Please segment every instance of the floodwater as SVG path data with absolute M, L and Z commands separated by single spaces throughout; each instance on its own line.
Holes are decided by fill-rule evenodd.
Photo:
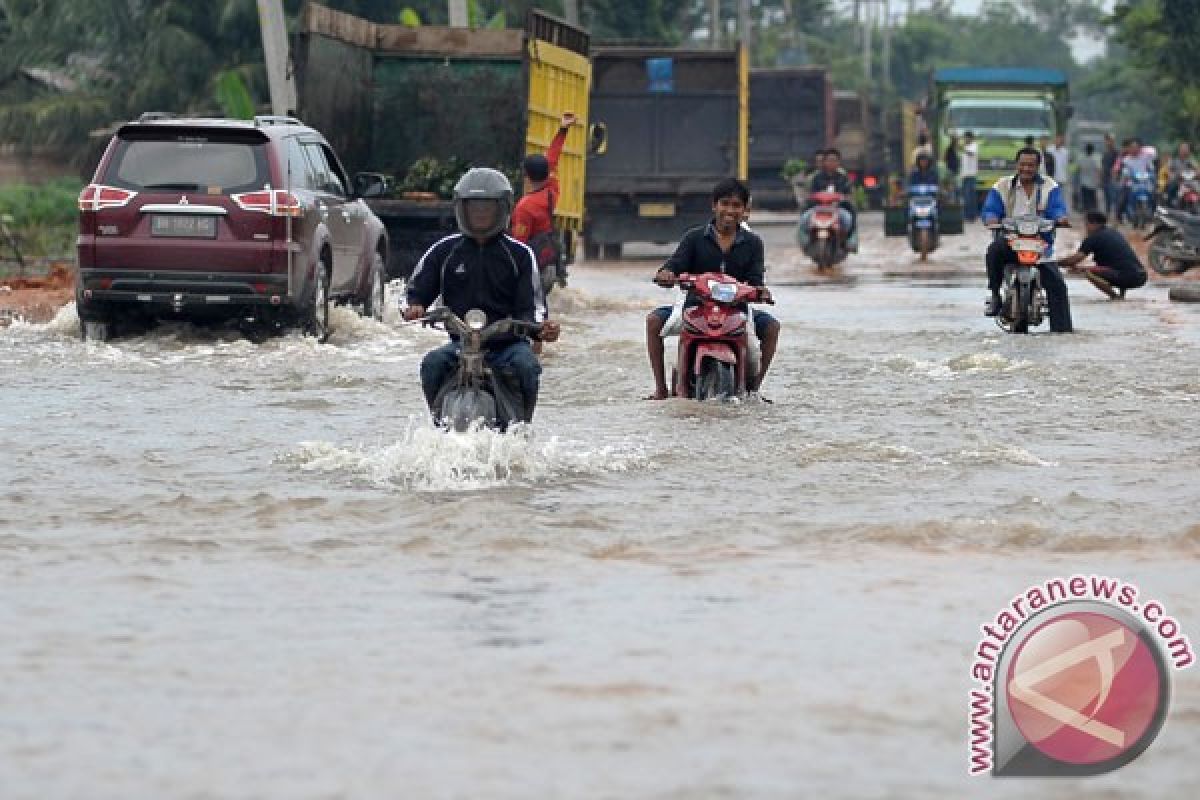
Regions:
M 1156 598 L 1200 644 L 1200 306 L 1171 304 L 1159 285 L 1112 304 L 1085 284 L 1071 281 L 1077 335 L 1006 336 L 982 315 L 982 236 L 951 239 L 924 270 L 936 281 L 884 273 L 914 269 L 903 243 L 870 235 L 844 270 L 853 281 L 816 282 L 785 227 L 764 228 L 784 341 L 761 401 L 732 406 L 638 400 L 650 387 L 642 340 L 644 311 L 672 295 L 649 284 L 654 259 L 575 268 L 572 287 L 551 297 L 565 334 L 546 354 L 542 401 L 530 435 L 440 434 L 426 423 L 415 373 L 439 335 L 390 320 L 380 325 L 339 309 L 329 344 L 291 335 L 256 345 L 233 334 L 173 325 L 110 344 L 80 343 L 70 306 L 48 325 L 15 324 L 0 332 L 0 789 L 3 798 L 867 798 L 1191 796 L 1199 776 L 1200 686 L 1196 669 L 1176 673 L 1168 722 L 1153 747 L 1127 768 L 1097 779 L 1028 782 L 967 777 L 967 692 L 979 628 L 1029 585 L 1077 573 L 1121 577 Z

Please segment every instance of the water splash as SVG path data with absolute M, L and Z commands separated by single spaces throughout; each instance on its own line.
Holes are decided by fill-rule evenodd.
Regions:
M 303 442 L 294 450 L 276 457 L 275 462 L 307 471 L 357 478 L 377 488 L 456 492 L 486 489 L 507 485 L 540 483 L 550 478 L 626 471 L 643 466 L 648 461 L 643 447 L 635 445 L 604 445 L 588 444 L 553 437 L 541 442 L 534 431 L 521 426 L 505 434 L 477 426 L 464 433 L 445 432 L 410 416 L 407 427 L 397 442 L 380 447 L 344 447 L 321 441 Z

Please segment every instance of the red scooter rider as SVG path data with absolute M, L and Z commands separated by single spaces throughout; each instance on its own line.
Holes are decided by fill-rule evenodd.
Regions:
M 655 281 L 664 286 L 673 286 L 681 273 L 724 273 L 750 286 L 762 287 L 761 302 L 771 302 L 771 292 L 764 287 L 764 248 L 762 239 L 743 225 L 750 199 L 748 188 L 737 179 L 724 179 L 712 191 L 713 219 L 705 225 L 688 231 L 671 257 L 655 275 Z M 655 383 L 655 392 L 646 399 L 665 399 L 671 395 L 666 382 L 662 330 L 672 311 L 672 306 L 666 305 L 655 309 L 646 318 L 647 349 Z M 747 391 L 757 391 L 762 384 L 776 350 L 781 326 L 771 314 L 756 310 L 754 314 L 754 327 L 761 346 L 760 368 L 756 376 L 746 376 Z M 698 304 L 693 296 L 686 301 L 689 307 Z

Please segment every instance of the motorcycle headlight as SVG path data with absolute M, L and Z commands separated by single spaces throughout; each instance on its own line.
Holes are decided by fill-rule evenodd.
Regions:
M 468 311 L 464 318 L 464 322 L 468 328 L 472 331 L 478 332 L 483 330 L 487 323 L 487 317 L 486 313 L 479 309 L 473 309 Z
M 727 283 L 721 283 L 714 281 L 709 281 L 709 291 L 712 298 L 718 302 L 725 303 L 732 303 L 736 297 L 737 293 L 737 289 L 736 285 Z

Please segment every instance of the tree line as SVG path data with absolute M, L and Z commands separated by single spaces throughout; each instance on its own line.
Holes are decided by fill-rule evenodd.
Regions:
M 1016 0 L 987 3 L 978 15 L 956 15 L 947 1 L 876 28 L 869 40 L 871 71 L 865 70 L 863 21 L 846 14 L 846 4 L 825 0 L 752 0 L 747 33 L 754 62 L 760 65 L 828 65 L 838 86 L 876 91 L 881 97 L 919 99 L 926 90 L 931 69 L 964 65 L 1059 67 L 1069 72 L 1078 115 L 1109 120 L 1119 108 L 1118 129 L 1148 137 L 1194 137 L 1200 120 L 1200 83 L 1194 79 L 1200 60 L 1200 0 L 1121 0 L 1112 13 L 1104 12 L 1098 0 Z M 90 0 L 0 0 L 0 141 L 47 147 L 84 162 L 95 139 L 87 134 L 150 109 L 246 116 L 266 106 L 268 95 L 255 0 Z M 578 0 L 583 20 L 596 42 L 633 41 L 704 47 L 712 26 L 710 0 Z M 416 24 L 446 24 L 446 0 L 326 0 L 325 5 L 380 22 Z M 531 7 L 562 14 L 562 0 L 471 0 L 472 23 L 519 25 Z M 1108 37 L 1108 55 L 1085 65 L 1075 63 L 1069 42 L 1076 36 Z M 723 42 L 736 40 L 737 1 L 721 0 L 719 29 Z M 285 12 L 294 26 L 305 0 L 284 0 Z

